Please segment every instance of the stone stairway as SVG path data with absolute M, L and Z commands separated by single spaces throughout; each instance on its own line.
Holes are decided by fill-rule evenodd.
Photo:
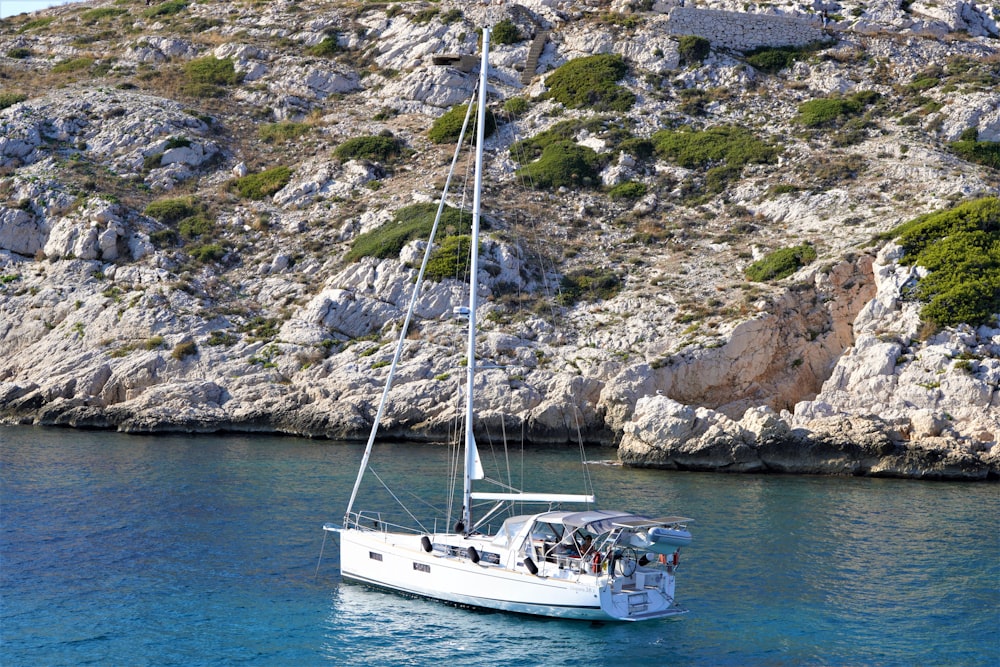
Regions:
M 534 77 L 537 66 L 548 37 L 549 31 L 540 30 L 535 36 L 529 49 L 526 61 L 521 77 L 522 84 L 526 85 L 530 84 Z

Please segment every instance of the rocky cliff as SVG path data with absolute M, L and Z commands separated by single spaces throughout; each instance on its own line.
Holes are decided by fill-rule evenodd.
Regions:
M 571 2 L 370 4 L 314 0 L 82 2 L 0 21 L 0 412 L 4 421 L 134 431 L 272 431 L 331 438 L 364 438 L 371 424 L 424 245 L 411 240 L 397 256 L 349 256 L 357 241 L 410 204 L 435 201 L 453 146 L 431 142 L 427 130 L 447 109 L 470 98 L 476 77 L 459 55 L 476 53 L 477 26 L 505 20 L 517 30 L 493 51 L 493 98 L 500 125 L 489 141 L 488 239 L 484 245 L 481 430 L 523 432 L 534 442 L 590 441 L 616 446 L 627 465 L 742 471 L 758 470 L 980 479 L 1000 474 L 1000 330 L 996 320 L 941 327 L 923 320 L 913 284 L 927 271 L 908 263 L 886 232 L 918 216 L 999 193 L 996 165 L 956 148 L 959 143 L 989 153 L 1000 139 L 1000 59 L 996 10 L 969 3 L 829 3 L 804 9 L 799 4 Z M 444 438 L 459 410 L 454 396 L 465 360 L 455 307 L 463 302 L 461 282 L 443 277 L 424 286 L 386 413 L 385 434 L 413 438 Z M 602 53 L 622 54 L 628 72 L 618 84 L 635 98 L 625 111 L 564 103 L 550 95 L 549 76 L 567 61 Z M 597 177 L 547 189 L 527 188 L 513 148 L 554 128 L 597 155 Z M 737 128 L 767 147 L 768 160 L 690 162 L 655 143 L 663 130 Z M 748 279 L 745 269 L 779 249 L 805 245 L 816 257 L 787 277 Z M 339 149 L 354 137 L 392 138 L 393 154 L 352 156 Z M 522 73 L 533 34 L 549 32 L 535 72 Z M 776 64 L 745 49 L 770 44 L 798 47 Z M 814 123 L 808 113 L 833 108 L 833 116 Z

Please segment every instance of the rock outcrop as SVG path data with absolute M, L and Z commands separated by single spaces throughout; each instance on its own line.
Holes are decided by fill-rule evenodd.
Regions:
M 436 201 L 454 147 L 431 143 L 426 130 L 445 109 L 467 101 L 475 88 L 476 27 L 507 17 L 520 33 L 493 48 L 492 108 L 505 114 L 487 145 L 486 237 L 482 243 L 479 427 L 491 437 L 518 432 L 538 443 L 594 442 L 614 448 L 628 465 L 697 469 L 979 479 L 1000 477 L 1000 329 L 959 325 L 930 334 L 910 296 L 921 269 L 899 265 L 900 250 L 879 235 L 914 217 L 999 192 L 996 170 L 957 150 L 953 142 L 1000 141 L 996 8 L 965 3 L 815 3 L 659 2 L 527 0 L 518 5 L 458 3 L 269 3 L 264 7 L 223 1 L 179 4 L 169 17 L 146 10 L 85 14 L 73 7 L 3 21 L 0 37 L 5 79 L 0 111 L 0 420 L 11 422 L 148 432 L 272 431 L 338 439 L 364 438 L 371 426 L 426 243 L 412 240 L 383 257 L 344 258 L 357 238 L 385 226 L 404 205 Z M 424 284 L 400 357 L 382 432 L 395 437 L 440 439 L 452 432 L 465 365 L 462 328 L 463 281 L 443 277 Z M 619 83 L 636 98 L 626 111 L 567 106 L 549 96 L 550 71 L 577 57 L 621 53 L 630 70 Z M 565 139 L 598 152 L 594 175 L 572 187 L 529 191 L 510 147 L 553 128 Z M 774 150 L 773 158 L 731 164 L 719 155 L 697 165 L 656 148 L 657 131 L 740 127 Z M 818 259 L 782 280 L 750 282 L 743 270 L 775 249 L 808 243 Z M 810 43 L 811 52 L 775 73 L 754 67 L 745 50 Z M 804 102 L 848 100 L 845 113 L 814 128 L 801 119 Z M 393 140 L 392 151 L 341 159 L 336 148 L 359 137 Z M 681 60 L 680 37 L 707 37 L 710 52 Z M 533 36 L 548 33 L 535 70 L 523 73 Z M 281 182 L 250 183 L 275 166 Z M 877 105 L 851 111 L 857 92 Z M 448 203 L 462 202 L 459 182 Z M 442 235 L 462 234 L 454 223 Z

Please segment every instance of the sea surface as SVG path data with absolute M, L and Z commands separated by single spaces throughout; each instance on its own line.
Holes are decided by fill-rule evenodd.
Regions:
M 0 662 L 4 667 L 72 665 L 576 665 L 1000 665 L 1000 485 L 796 476 L 729 475 L 633 470 L 607 465 L 588 466 L 601 507 L 691 516 L 695 543 L 683 550 L 676 597 L 691 612 L 678 620 L 605 625 L 463 610 L 340 583 L 336 542 L 324 542 L 323 523 L 341 520 L 362 452 L 360 445 L 264 436 L 131 436 L 102 432 L 0 427 Z M 419 494 L 431 497 L 444 487 L 445 446 L 394 443 L 383 448 Z M 574 449 L 542 449 L 515 459 L 533 489 L 554 490 L 564 473 L 580 476 L 580 453 Z M 598 460 L 614 453 L 597 449 L 586 454 Z

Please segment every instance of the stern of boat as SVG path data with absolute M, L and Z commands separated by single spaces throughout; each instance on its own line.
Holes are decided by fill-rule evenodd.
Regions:
M 688 610 L 678 605 L 674 598 L 675 578 L 672 565 L 665 567 L 638 567 L 629 576 L 621 575 L 609 577 L 608 584 L 601 589 L 600 598 L 602 610 L 616 620 L 633 621 L 672 617 L 686 614 Z

